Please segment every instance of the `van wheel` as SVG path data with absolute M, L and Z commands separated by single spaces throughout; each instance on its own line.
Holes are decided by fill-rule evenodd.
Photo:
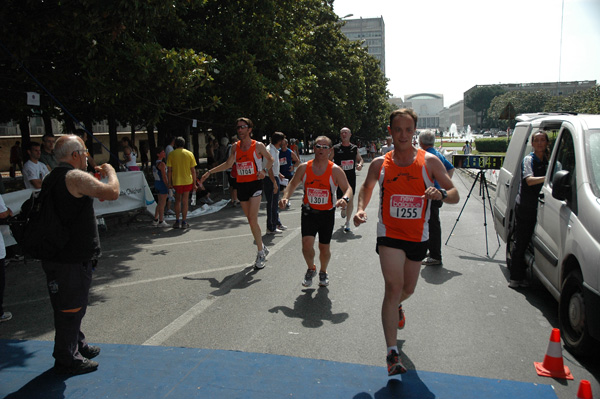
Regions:
M 586 324 L 585 315 L 585 304 L 583 292 L 583 278 L 580 270 L 575 270 L 570 273 L 564 282 L 559 303 L 559 321 L 561 329 L 561 334 L 566 347 L 573 353 L 579 355 L 590 354 L 590 350 L 593 344 L 593 339 L 590 335 Z
M 512 263 L 512 251 L 516 243 L 514 231 L 510 231 L 507 238 L 506 243 L 506 256 L 505 254 L 507 268 L 510 270 Z

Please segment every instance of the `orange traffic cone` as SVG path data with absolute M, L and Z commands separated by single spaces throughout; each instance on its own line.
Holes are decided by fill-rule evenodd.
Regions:
M 591 386 L 590 382 L 586 380 L 582 380 L 580 383 L 577 395 L 577 399 L 593 399 L 592 393 Z
M 552 331 L 546 354 L 543 363 L 533 362 L 538 375 L 543 376 L 557 378 L 568 379 L 572 380 L 573 377 L 568 367 L 563 364 L 562 350 L 560 336 L 560 330 L 555 327 Z

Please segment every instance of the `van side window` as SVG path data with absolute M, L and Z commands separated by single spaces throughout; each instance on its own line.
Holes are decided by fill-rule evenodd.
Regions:
M 560 141 L 557 143 L 558 147 L 556 154 L 556 157 L 552 166 L 552 172 L 550 182 L 552 182 L 552 178 L 554 177 L 555 173 L 561 170 L 566 170 L 570 172 L 571 178 L 571 187 L 573 187 L 572 191 L 573 195 L 570 202 L 576 205 L 576 158 L 572 134 L 567 130 L 565 129 L 560 137 Z

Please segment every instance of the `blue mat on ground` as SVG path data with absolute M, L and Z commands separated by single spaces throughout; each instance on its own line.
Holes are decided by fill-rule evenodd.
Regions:
M 424 399 L 466 398 L 557 399 L 556 395 L 550 385 L 480 378 L 411 370 L 404 375 L 388 378 L 384 367 L 379 367 L 276 355 L 190 348 L 103 344 L 101 355 L 96 359 L 101 364 L 97 371 L 89 374 L 71 377 L 59 376 L 52 371 L 53 361 L 52 355 L 53 342 L 0 340 L 0 398 L 52 399 L 65 398 L 183 398 L 316 398 L 347 398 L 362 399 L 407 398 Z

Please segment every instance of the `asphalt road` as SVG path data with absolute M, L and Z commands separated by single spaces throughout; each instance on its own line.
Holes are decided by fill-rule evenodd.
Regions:
M 338 213 L 332 245 L 329 288 L 303 288 L 301 284 L 306 267 L 300 249 L 300 189 L 292 199 L 292 209 L 281 212 L 281 221 L 289 227 L 283 234 L 264 237 L 271 250 L 265 270 L 255 271 L 251 267 L 257 251 L 241 208 L 226 208 L 217 213 L 189 220 L 192 228 L 185 231 L 153 228 L 148 217 L 109 223 L 109 230 L 102 234 L 104 256 L 97 267 L 83 328 L 91 342 L 218 349 L 285 355 L 368 365 L 380 366 L 385 379 L 385 346 L 380 319 L 383 285 L 375 243 L 376 200 L 367 207 L 371 221 L 349 233 L 342 232 L 342 220 Z M 552 328 L 558 327 L 557 303 L 538 283 L 526 290 L 516 291 L 508 288 L 504 244 L 498 242 L 487 202 L 487 250 L 482 199 L 478 183 L 465 204 L 473 178 L 460 170 L 452 179 L 462 195 L 458 205 L 444 205 L 441 210 L 443 244 L 454 226 L 454 231 L 443 251 L 443 267 L 423 267 L 415 294 L 404 305 L 407 320 L 406 327 L 397 334 L 405 366 L 418 370 L 553 385 L 559 399 L 575 398 L 580 379 L 591 380 L 593 393 L 600 394 L 598 361 L 576 358 L 563 348 L 563 359 L 575 377 L 575 381 L 557 380 L 537 376 L 532 362 L 543 362 Z M 13 313 L 13 320 L 0 324 L 0 339 L 53 340 L 53 319 L 40 264 L 36 262 L 11 262 L 7 267 L 7 289 L 5 295 L 5 309 Z M 359 187 L 367 173 L 365 169 L 357 175 Z M 265 227 L 264 203 L 258 220 Z

